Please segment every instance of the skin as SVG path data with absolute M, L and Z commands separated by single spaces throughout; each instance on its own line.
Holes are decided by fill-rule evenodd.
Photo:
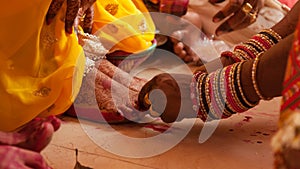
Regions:
M 60 120 L 54 116 L 50 116 L 46 118 L 36 118 L 18 130 L 11 132 L 0 132 L 0 168 L 13 169 L 17 168 L 20 169 L 36 168 L 37 169 L 49 169 L 52 167 L 49 167 L 39 152 L 45 148 L 49 143 L 51 139 L 54 132 L 58 130 L 61 124 Z
M 256 13 L 262 8 L 263 4 L 263 0 L 230 0 L 225 7 L 215 14 L 215 15 L 212 20 L 217 23 L 223 21 L 223 22 L 216 30 L 216 35 L 221 35 L 232 31 L 241 29 L 246 27 L 255 22 L 256 19 L 252 19 L 252 18 L 249 14 L 245 13 L 242 9 L 243 5 L 247 3 L 251 4 L 252 8 L 251 13 Z M 210 0 L 211 3 L 214 4 L 220 3 L 221 1 Z
M 282 84 L 288 56 L 291 45 L 293 41 L 293 33 L 298 22 L 299 10 L 300 4 L 299 1 L 285 18 L 273 27 L 273 30 L 280 34 L 284 39 L 263 54 L 258 65 L 257 72 L 257 84 L 263 95 L 267 97 L 275 97 L 281 95 L 282 88 Z M 139 95 L 139 101 L 148 107 L 151 106 L 144 101 L 145 95 L 149 94 L 154 89 L 159 89 L 163 91 L 167 99 L 166 108 L 161 116 L 163 121 L 167 122 L 171 122 L 175 121 L 179 111 L 179 107 L 171 106 L 179 103 L 183 103 L 182 107 L 187 107 L 192 105 L 189 97 L 181 98 L 177 92 L 189 92 L 189 90 L 184 91 L 180 90 L 178 86 L 186 86 L 185 89 L 189 83 L 182 83 L 182 81 L 191 82 L 186 79 L 192 78 L 187 75 L 182 75 L 180 80 L 174 80 L 173 75 L 167 74 L 159 74 L 146 83 Z M 252 102 L 256 102 L 260 99 L 256 94 L 252 84 L 251 73 L 253 62 L 253 60 L 248 60 L 243 64 L 242 69 L 241 84 L 247 99 Z M 222 62 L 224 66 L 231 65 L 233 61 L 222 57 Z M 204 65 L 197 70 L 206 71 Z M 208 64 L 214 65 L 214 61 Z
M 297 26 L 300 8 L 300 2 L 298 1 L 290 11 L 281 21 L 274 25 L 271 29 L 272 29 L 280 35 L 283 39 L 293 33 L 296 27 Z M 219 61 L 219 59 L 219 58 L 210 62 L 206 64 L 206 66 L 211 68 L 212 71 L 214 67 L 215 67 L 215 70 L 219 67 L 214 66 L 219 64 L 216 64 L 221 60 L 223 67 L 234 63 L 234 60 L 230 59 L 232 58 L 221 57 Z M 196 71 L 206 71 L 205 66 L 199 66 L 199 67 L 194 70 Z
M 0 164 L 0 168 L 10 169 L 14 169 L 18 168 L 19 169 L 28 169 L 32 168 L 39 169 L 52 169 L 47 164 L 40 153 L 12 146 L 0 145 L 0 159 L 1 163 Z
M 93 12 L 93 3 L 97 0 L 67 0 L 67 6 L 65 18 L 65 31 L 70 34 L 72 33 L 74 22 L 76 28 L 80 23 L 81 25 L 80 21 L 76 21 L 76 17 L 78 20 L 84 16 L 82 26 L 85 32 L 87 33 L 91 33 L 92 28 Z M 65 1 L 66 0 L 52 0 L 52 1 L 46 15 L 46 22 L 48 25 L 52 23 L 53 20 L 58 13 L 62 6 Z
M 47 146 L 50 141 L 53 134 L 53 133 L 59 129 L 61 122 L 59 119 L 54 116 L 50 116 L 46 118 L 36 118 L 30 122 L 28 123 L 20 129 L 16 131 L 10 132 L 1 132 L 0 130 L 0 145 L 8 145 L 15 146 L 39 152 Z

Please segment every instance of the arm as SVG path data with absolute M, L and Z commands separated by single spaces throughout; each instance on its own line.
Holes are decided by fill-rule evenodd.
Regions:
M 151 107 L 158 109 L 162 107 L 161 102 L 155 101 L 156 97 L 151 97 L 150 102 L 147 97 L 152 90 L 159 89 L 163 91 L 166 96 L 166 105 L 161 116 L 165 122 L 172 122 L 183 118 L 192 117 L 193 111 L 192 106 L 199 106 L 198 115 L 204 122 L 209 116 L 210 120 L 224 118 L 228 117 L 235 113 L 241 113 L 255 106 L 261 98 L 257 94 L 253 86 L 252 71 L 254 63 L 254 60 L 246 60 L 248 61 L 239 62 L 223 68 L 209 74 L 205 73 L 206 72 L 195 73 L 194 78 L 196 81 L 194 87 L 196 92 L 196 102 L 190 98 L 190 91 L 191 77 L 188 75 L 181 75 L 181 76 L 166 74 L 161 74 L 156 76 L 143 87 L 139 95 L 139 102 L 146 107 L 150 107 L 149 103 L 154 103 Z M 286 66 L 286 61 L 289 53 L 289 49 L 292 43 L 293 38 L 292 34 L 276 45 L 270 50 L 260 56 L 260 59 L 255 70 L 255 81 L 261 94 L 266 98 L 280 96 L 282 88 L 281 86 Z M 186 112 L 177 119 L 178 114 L 180 111 L 178 107 L 171 105 L 181 105 Z M 208 111 L 209 107 L 206 105 L 211 105 L 215 113 L 211 115 L 208 115 Z M 220 88 L 225 88 L 225 93 L 221 90 Z

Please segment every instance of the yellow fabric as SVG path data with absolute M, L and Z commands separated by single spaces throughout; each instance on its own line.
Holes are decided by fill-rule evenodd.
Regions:
M 135 53 L 139 51 L 144 50 L 151 46 L 154 38 L 155 31 L 155 27 L 151 17 L 142 1 L 142 0 L 99 0 L 95 2 L 94 10 L 94 14 L 93 33 L 98 35 L 103 39 L 107 40 L 111 42 L 111 46 L 107 47 L 111 52 L 116 50 L 120 50 L 131 53 Z M 146 28 L 143 28 L 143 25 L 146 25 Z
M 82 49 L 78 44 L 75 34 L 67 35 L 64 30 L 64 22 L 62 21 L 64 10 L 59 14 L 50 26 L 44 24 L 45 15 L 52 0 L 31 0 L 30 2 L 22 0 L 5 1 L 5 7 L 0 10 L 1 25 L 0 30 L 0 112 L 0 130 L 5 131 L 10 131 L 19 127 L 37 116 L 44 116 L 61 114 L 71 105 L 80 88 L 84 66 L 85 59 Z

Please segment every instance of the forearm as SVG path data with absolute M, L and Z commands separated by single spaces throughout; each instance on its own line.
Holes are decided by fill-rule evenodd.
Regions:
M 264 29 L 250 39 L 238 45 L 236 45 L 233 51 L 226 51 L 221 53 L 221 57 L 214 60 L 196 69 L 196 71 L 200 71 L 198 70 L 204 71 L 211 72 L 218 69 L 219 68 L 227 66 L 237 62 L 240 62 L 246 60 L 250 60 L 254 59 L 260 54 L 265 52 L 281 41 L 282 37 L 275 31 L 271 29 Z
M 268 51 L 259 56 L 258 59 L 239 62 L 215 71 L 209 74 L 207 73 L 195 73 L 196 84 L 199 97 L 199 116 L 202 120 L 206 120 L 207 118 L 214 119 L 226 118 L 235 113 L 241 113 L 255 106 L 261 99 L 272 98 L 281 95 L 283 78 L 284 77 L 287 60 L 289 53 L 290 47 L 293 41 L 293 36 L 290 35 Z M 208 115 L 209 109 L 212 114 L 213 115 Z M 257 85 L 257 88 L 253 87 Z
M 273 26 L 272 29 L 284 38 L 291 34 L 295 31 L 296 26 L 298 22 L 299 15 L 300 9 L 300 1 L 298 1 L 293 7 L 282 20 Z

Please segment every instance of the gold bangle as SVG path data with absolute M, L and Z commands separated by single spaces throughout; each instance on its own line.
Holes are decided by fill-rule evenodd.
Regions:
M 214 96 L 212 95 L 211 94 L 214 89 L 213 78 L 216 76 L 212 76 L 216 73 L 215 72 L 208 74 L 208 79 L 206 85 L 207 85 L 206 88 L 208 92 L 206 92 L 207 104 L 209 105 L 209 109 L 208 116 L 209 117 L 212 119 L 218 119 L 218 115 L 215 111 L 215 107 L 213 107 L 212 100 L 214 100 Z
M 199 76 L 197 81 L 197 85 L 199 88 L 199 105 L 200 103 L 199 107 L 200 111 L 205 119 L 207 119 L 207 115 L 208 113 L 205 108 L 202 97 L 203 93 L 206 97 L 206 92 L 204 87 L 204 91 L 202 88 L 202 84 L 206 82 L 203 81 L 207 75 L 208 74 L 204 73 L 200 75 Z M 204 86 L 205 88 L 205 83 Z M 199 114 L 198 115 L 199 117 Z
M 234 77 L 235 71 L 237 67 L 238 63 L 236 63 L 236 65 L 235 63 L 231 69 L 229 76 L 230 76 L 230 89 L 233 94 L 233 98 L 235 101 L 235 102 L 240 109 L 244 110 L 248 110 L 248 108 L 243 105 L 239 99 L 237 95 L 237 91 L 235 87 L 235 81 Z
M 219 78 L 218 82 L 217 82 L 219 86 L 218 87 L 219 90 L 218 91 L 220 103 L 223 109 L 223 113 L 228 117 L 229 117 L 233 114 L 230 112 L 234 112 L 231 107 L 229 107 L 226 101 L 226 95 L 224 79 L 225 79 L 225 72 L 227 68 L 228 67 L 221 69 L 219 75 L 218 73 Z M 229 108 L 230 110 L 230 111 L 228 110 Z
M 259 42 L 253 39 L 251 39 L 248 41 L 254 44 L 256 44 L 257 48 L 259 46 L 264 52 L 268 50 L 263 46 L 265 45 L 263 45 Z
M 260 32 L 264 32 L 268 33 L 275 38 L 276 38 L 276 39 L 279 43 L 280 39 L 281 41 L 282 39 L 281 35 L 280 35 L 272 29 L 270 28 L 268 29 L 264 29 Z
M 213 91 L 214 98 L 216 102 L 217 109 L 221 111 L 217 113 L 218 117 L 218 118 L 222 118 L 223 114 L 224 114 L 229 117 L 231 114 L 228 115 L 226 111 L 225 110 L 225 103 L 222 103 L 221 97 L 223 96 L 219 96 L 222 94 L 220 90 L 219 89 L 220 81 L 219 83 L 221 73 L 222 71 L 222 69 L 219 69 L 215 71 L 215 74 L 213 86 L 215 87 L 213 87 L 214 93 Z M 221 117 L 219 117 L 220 115 L 221 113 Z
M 249 107 L 253 107 L 257 105 L 258 103 L 259 102 L 255 103 L 250 103 L 247 98 L 246 98 L 242 89 L 241 82 L 241 68 L 244 62 L 244 61 L 240 63 L 237 68 L 237 83 L 239 91 L 243 100 L 247 105 Z
M 260 44 L 253 40 L 251 40 L 247 41 L 248 44 L 252 44 L 251 45 L 256 47 L 257 48 L 259 49 L 257 51 L 255 48 L 256 54 L 257 55 L 263 51 L 265 51 L 265 50 Z
M 243 51 L 239 49 L 235 49 L 234 51 L 234 55 L 241 60 L 249 60 L 249 58 L 245 56 L 248 56 L 248 54 Z
M 252 66 L 251 76 L 254 89 L 258 97 L 263 100 L 269 100 L 273 98 L 271 97 L 267 97 L 267 98 L 262 95 L 257 84 L 256 77 L 257 70 L 259 61 L 260 56 L 261 58 L 262 53 L 258 55 L 255 59 Z

